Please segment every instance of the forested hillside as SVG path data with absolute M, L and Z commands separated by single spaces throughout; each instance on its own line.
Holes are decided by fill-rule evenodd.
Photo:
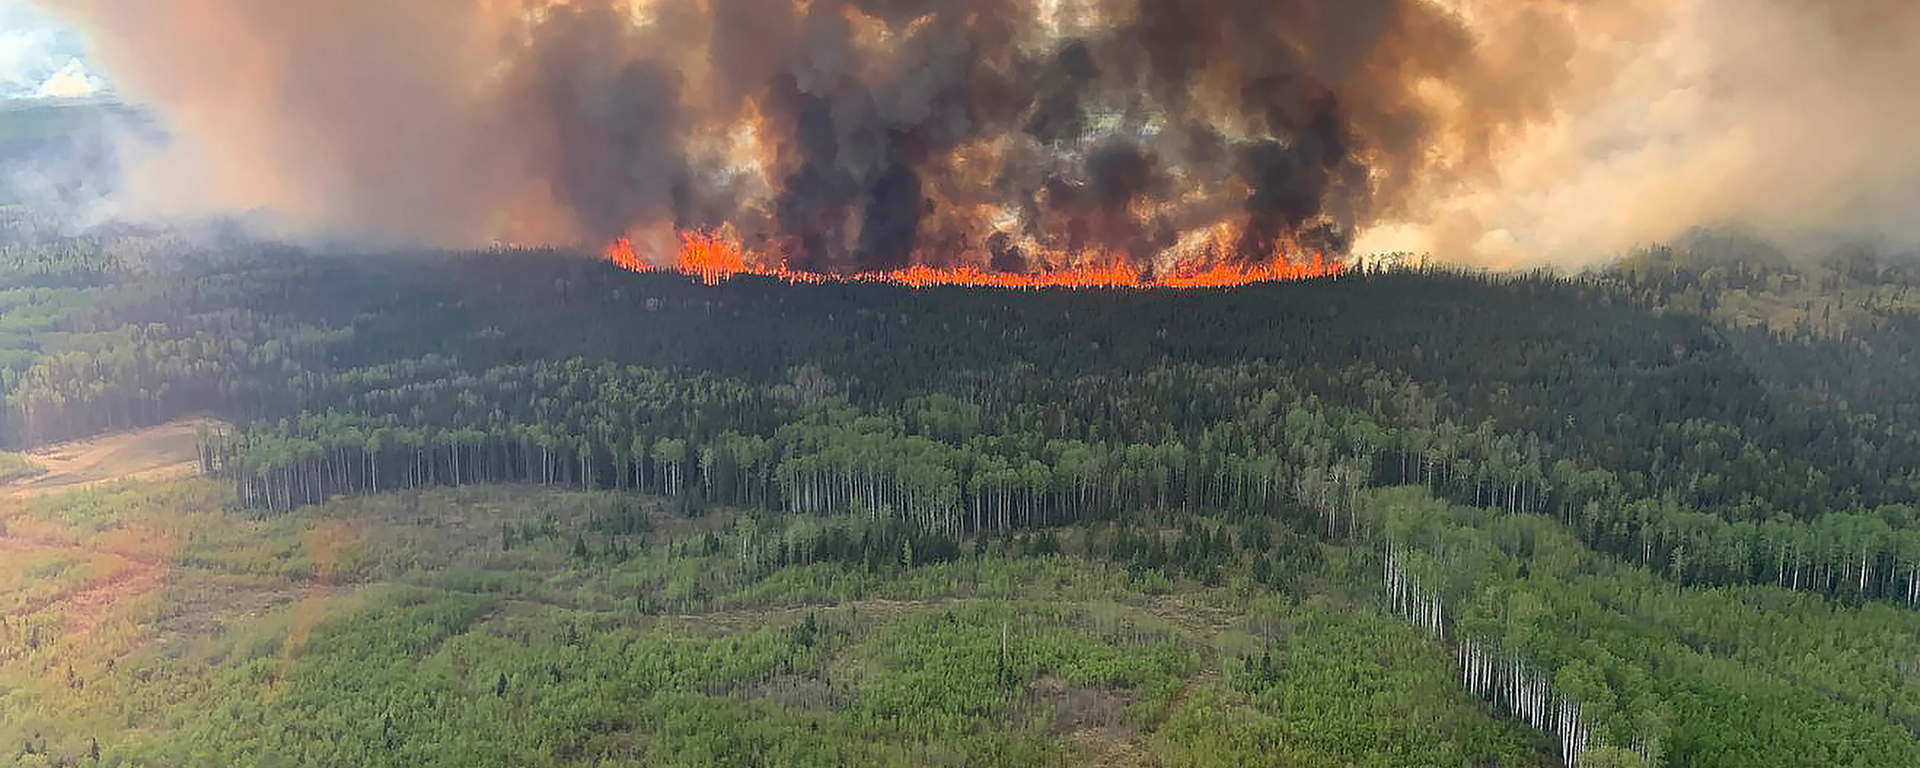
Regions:
M 290 696 L 197 719 L 121 712 L 83 695 L 63 706 L 144 734 L 31 720 L 66 747 L 24 740 L 33 758 L 179 766 L 216 754 L 251 765 L 280 750 L 309 761 L 573 765 L 637 755 L 706 754 L 715 762 L 1219 765 L 1920 765 L 1920 454 L 1918 273 L 1902 259 L 1855 248 L 1809 259 L 1729 234 L 1702 233 L 1579 277 L 1417 269 L 1205 291 L 1012 291 L 741 279 L 713 286 L 555 252 L 341 254 L 122 231 L 5 244 L 0 311 L 1 441 L 16 449 L 208 413 L 234 426 L 205 433 L 190 504 L 139 519 L 183 532 L 225 518 L 295 550 L 313 550 L 313 531 L 406 505 L 349 555 L 356 605 L 248 666 L 165 653 L 142 666 L 206 697 L 263 683 Z M 11 611 L 32 645 L 0 631 L 13 675 L 59 674 L 40 634 L 54 603 L 23 598 Z M 794 628 L 685 639 L 666 617 L 783 610 Z M 1095 727 L 1056 721 L 1074 696 L 1125 699 Z M 357 720 L 298 725 L 369 690 L 388 705 Z M 88 519 L 78 498 L 7 513 L 61 527 Z M 320 577 L 310 551 L 271 571 L 285 589 Z M 979 581 L 1080 571 L 1050 587 L 988 589 Z M 844 616 L 875 596 L 920 602 L 897 616 Z M 455 549 L 416 532 L 450 516 L 464 521 Z M 256 570 L 195 554 L 196 579 Z M 409 674 L 356 669 L 374 658 L 423 665 Z M 568 517 L 535 514 L 560 498 L 591 500 Z M 584 703 L 566 713 L 524 708 L 562 695 Z M 515 608 L 568 611 L 562 624 L 540 624 Z M 518 655 L 567 657 L 551 669 L 513 666 Z M 715 739 L 735 720 L 757 725 L 731 743 Z M 1130 618 L 1099 618 L 1091 594 Z M 609 667 L 621 653 L 661 667 Z

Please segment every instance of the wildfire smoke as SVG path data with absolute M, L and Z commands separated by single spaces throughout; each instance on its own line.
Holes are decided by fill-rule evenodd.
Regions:
M 1362 234 L 1413 224 L 1431 245 L 1485 244 L 1495 231 L 1549 245 L 1607 246 L 1702 220 L 1754 210 L 1841 213 L 1840 201 L 1870 198 L 1849 210 L 1895 211 L 1920 172 L 1920 154 L 1902 134 L 1913 101 L 1901 95 L 1917 47 L 1899 44 L 1903 32 L 1920 31 L 1920 13 L 1895 0 L 1834 0 L 1824 13 L 1808 0 L 335 0 L 33 0 L 83 28 L 122 92 L 159 106 L 183 142 L 143 179 L 165 185 L 148 200 L 274 210 L 308 224 L 455 246 L 505 240 L 600 249 L 623 237 L 636 260 L 677 268 L 677 232 L 737 232 L 740 249 L 791 273 L 1029 275 L 1113 266 L 1152 282 L 1209 274 L 1258 274 L 1320 254 L 1337 262 Z M 1828 147 L 1769 163 L 1764 140 Z M 1767 101 L 1779 92 L 1818 96 L 1824 112 Z M 1864 178 L 1875 183 L 1860 196 L 1820 196 L 1838 183 Z M 1876 161 L 1837 136 L 1885 137 Z M 1817 182 L 1795 196 L 1767 168 Z M 1754 70 L 1782 88 L 1732 87 Z

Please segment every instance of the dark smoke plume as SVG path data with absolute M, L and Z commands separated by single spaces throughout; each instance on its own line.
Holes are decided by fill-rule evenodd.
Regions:
M 1695 12 L 1650 0 L 640 0 L 40 0 L 87 31 L 122 90 L 156 104 L 199 150 L 168 159 L 169 201 L 274 208 L 313 224 L 455 245 L 496 240 L 594 246 L 616 236 L 669 245 L 674 228 L 723 226 L 796 267 L 825 271 L 890 269 L 916 262 L 1037 270 L 1088 257 L 1125 257 L 1146 268 L 1348 250 L 1367 229 L 1392 222 L 1432 225 L 1433 243 L 1471 244 L 1497 227 L 1512 158 L 1541 156 L 1528 142 L 1607 102 L 1599 73 L 1662 42 L 1673 20 Z M 1804 0 L 1753 0 L 1751 6 L 1799 6 Z M 1894 8 L 1890 1 L 1849 0 L 1858 8 Z

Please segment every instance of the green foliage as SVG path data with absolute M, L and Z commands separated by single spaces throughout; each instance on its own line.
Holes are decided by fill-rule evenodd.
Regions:
M 1646 762 L 1638 755 L 1627 749 L 1616 747 L 1603 747 L 1590 751 L 1582 756 L 1579 764 L 1587 768 L 1646 768 Z
M 1123 568 L 1071 554 L 984 556 L 871 571 L 838 563 L 786 566 L 759 577 L 736 561 L 749 526 L 672 520 L 665 500 L 505 488 L 444 490 L 338 501 L 271 518 L 245 521 L 219 511 L 213 482 L 196 481 L 45 497 L 36 501 L 38 525 L 59 525 L 79 542 L 118 547 L 129 529 L 167 531 L 192 545 L 158 555 L 174 563 L 158 604 L 116 615 L 116 635 L 24 651 L 15 607 L 0 638 L 0 737 L 33 741 L 51 763 L 88 756 L 95 738 L 110 765 L 303 765 L 319 763 L 508 766 L 775 764 L 779 765 L 1076 764 L 1098 751 L 1075 734 L 1093 732 L 1145 743 L 1186 698 L 1217 676 L 1215 614 L 1185 612 L 1186 600 L 1244 612 L 1265 589 L 1215 588 L 1181 580 L 1182 603 L 1169 603 L 1126 589 Z M 602 548 L 608 519 L 646 513 L 650 541 L 625 562 L 580 561 L 571 554 L 577 540 Z M 632 602 L 664 577 L 692 579 L 707 597 L 680 601 L 669 614 L 647 615 Z M 1342 643 L 1343 625 L 1282 618 L 1324 650 Z M 88 582 L 90 575 L 72 563 L 31 578 L 60 592 Z M 76 686 L 37 683 L 51 658 L 76 665 Z M 1502 728 L 1457 696 L 1429 702 L 1485 726 Z M 796 588 L 810 573 L 850 579 L 837 595 Z M 506 552 L 492 539 L 498 524 L 555 534 L 523 536 Z M 70 619 L 58 601 L 36 610 L 34 626 L 61 627 Z M 280 593 L 297 597 L 265 612 L 224 612 Z M 1296 753 L 1339 762 L 1346 747 L 1331 742 Z M 488 510 L 496 524 L 465 530 L 476 510 Z M 17 566 L 0 564 L 0 589 Z M 1388 623 L 1365 631 L 1405 633 Z
M 45 473 L 45 468 L 28 457 L 17 453 L 0 452 L 0 484 L 19 479 L 36 476 Z
M 1727 590 L 1685 587 L 1593 552 L 1552 521 L 1445 505 L 1404 490 L 1378 494 L 1370 505 L 1391 538 L 1421 552 L 1415 572 L 1444 599 L 1456 634 L 1490 643 L 1545 667 L 1560 692 L 1580 699 L 1604 743 L 1619 747 L 1640 744 L 1664 764 L 1710 766 L 1833 764 L 1906 765 L 1920 759 L 1920 745 L 1911 734 L 1920 712 L 1906 690 L 1908 671 L 1884 660 L 1920 654 L 1920 614 L 1886 606 L 1851 608 L 1768 585 Z
M 1157 734 L 1152 746 L 1160 764 L 1172 766 L 1228 766 L 1258 764 L 1402 766 L 1512 766 L 1537 764 L 1534 740 L 1515 726 L 1488 721 L 1474 713 L 1455 681 L 1452 664 L 1443 654 L 1423 645 L 1413 631 L 1378 611 L 1349 605 L 1308 604 L 1287 616 L 1288 630 L 1258 657 L 1247 660 L 1228 686 L 1208 686 L 1194 695 Z
M 1124 651 L 1079 633 L 1050 628 L 1037 632 L 1026 628 L 1037 616 L 1030 608 L 1017 612 L 1005 610 L 950 612 L 930 620 L 911 623 L 883 641 L 876 664 L 887 673 L 863 689 L 855 710 L 868 721 L 922 737 L 963 732 L 992 722 L 1004 722 L 1018 695 L 1042 675 L 1055 675 L 1069 684 L 1085 687 L 1133 689 L 1161 685 L 1184 676 L 1194 661 L 1189 653 L 1159 642 Z M 1017 633 L 1012 627 L 1017 620 L 1024 626 Z
M 209 412 L 241 426 L 203 436 L 201 463 L 218 481 L 124 486 L 26 501 L 0 518 L 31 534 L 0 565 L 0 743 L 20 742 L 20 760 L 58 765 L 92 757 L 124 764 L 1054 764 L 1096 757 L 1111 732 L 1162 764 L 1515 765 L 1555 751 L 1494 712 L 1523 714 L 1510 692 L 1479 702 L 1453 679 L 1454 665 L 1492 653 L 1574 704 L 1597 738 L 1589 761 L 1682 765 L 1912 765 L 1919 712 L 1909 691 L 1920 588 L 1920 436 L 1909 385 L 1920 378 L 1920 333 L 1910 267 L 1853 251 L 1803 265 L 1738 238 L 1696 237 L 1581 278 L 1418 271 L 1214 292 L 910 291 L 875 285 L 695 284 L 537 252 L 395 254 L 379 259 L 189 246 L 164 232 L 47 232 L 9 208 L 0 268 L 0 440 L 18 448 Z M 1383 570 L 1423 590 L 1391 598 L 1409 627 L 1372 605 Z

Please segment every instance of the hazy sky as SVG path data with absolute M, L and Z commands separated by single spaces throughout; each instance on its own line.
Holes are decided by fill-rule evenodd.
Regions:
M 74 95 L 101 87 L 104 82 L 89 68 L 83 41 L 80 36 L 37 9 L 19 0 L 0 0 L 0 98 L 14 98 L 50 95 Z

